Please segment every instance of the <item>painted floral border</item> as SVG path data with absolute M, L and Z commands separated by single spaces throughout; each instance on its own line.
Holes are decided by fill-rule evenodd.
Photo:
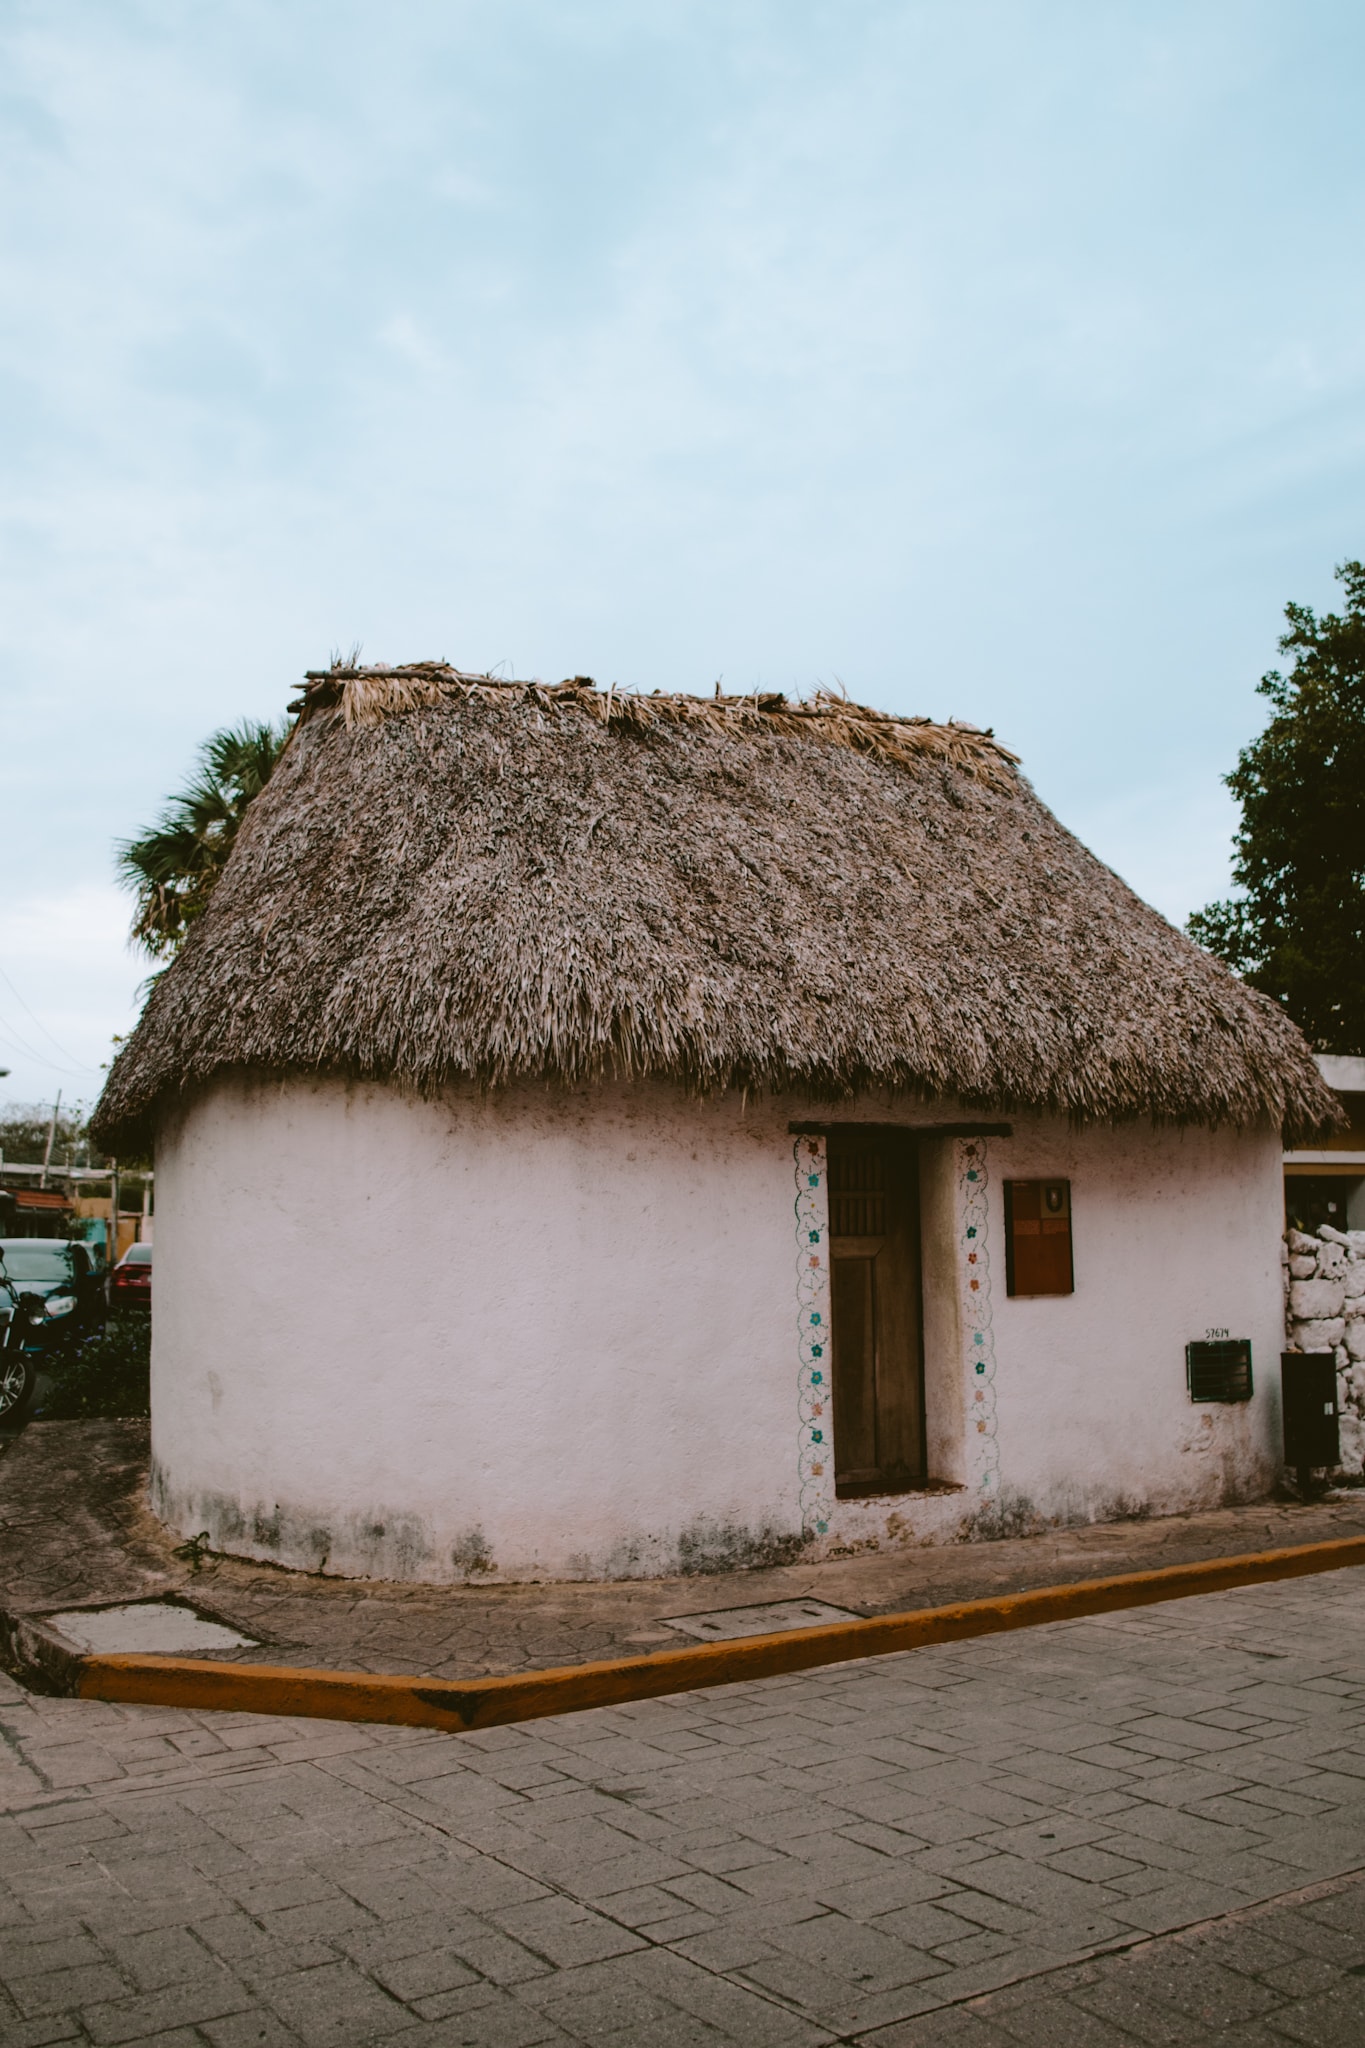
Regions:
M 799 1378 L 798 1382 L 800 1511 L 803 1532 L 808 1538 L 827 1535 L 834 1504 L 832 1431 L 830 1311 L 826 1150 L 823 1139 L 803 1135 L 793 1144 L 797 1275 Z

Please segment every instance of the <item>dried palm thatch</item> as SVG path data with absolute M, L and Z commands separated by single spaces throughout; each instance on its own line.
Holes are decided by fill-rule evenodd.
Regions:
M 227 1069 L 344 1072 L 433 1093 L 451 1081 L 665 1076 L 697 1091 L 744 1085 L 838 1098 L 876 1087 L 989 1107 L 1242 1125 L 1269 1119 L 1294 1137 L 1336 1121 L 1336 1107 L 1294 1025 L 1174 930 L 1060 826 L 989 732 L 884 715 L 838 698 L 644 696 L 597 690 L 583 677 L 555 686 L 511 684 L 426 662 L 403 669 L 340 668 L 308 675 L 294 734 L 272 779 L 250 809 L 218 889 L 115 1064 L 95 1120 L 100 1141 L 116 1150 L 146 1143 L 167 1100 Z
M 820 689 L 807 699 L 789 700 L 782 692 L 721 696 L 718 684 L 713 699 L 684 694 L 599 692 L 591 678 L 575 677 L 550 686 L 537 682 L 508 683 L 432 661 L 402 668 L 334 669 L 307 672 L 304 693 L 290 709 L 301 715 L 339 703 L 347 729 L 374 725 L 392 714 L 482 698 L 505 702 L 509 693 L 544 710 L 581 709 L 608 725 L 615 723 L 642 730 L 668 723 L 730 733 L 746 728 L 791 736 L 813 736 L 906 765 L 927 757 L 948 761 L 981 780 L 1005 787 L 1019 758 L 1000 746 L 992 734 L 955 721 L 940 726 L 923 717 L 895 717 Z

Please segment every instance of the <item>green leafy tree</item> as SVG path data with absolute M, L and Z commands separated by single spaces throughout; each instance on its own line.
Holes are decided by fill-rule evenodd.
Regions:
M 0 1155 L 10 1164 L 41 1164 L 47 1149 L 49 1132 L 52 1127 L 53 1105 L 9 1102 L 0 1109 Z M 54 1172 L 59 1172 L 69 1159 L 77 1165 L 102 1164 L 102 1156 L 90 1148 L 85 1127 L 87 1112 L 83 1104 L 77 1103 L 62 1107 L 57 1115 L 51 1150 L 51 1162 Z
M 1319 1051 L 1355 1054 L 1365 1051 L 1365 564 L 1349 560 L 1336 571 L 1347 596 L 1344 610 L 1317 617 L 1311 609 L 1290 603 L 1280 649 L 1294 659 L 1290 673 L 1268 672 L 1258 687 L 1273 709 L 1265 730 L 1241 754 L 1226 782 L 1242 808 L 1233 873 L 1239 895 L 1210 905 L 1189 920 L 1189 935 L 1286 1008 Z
M 200 749 L 195 775 L 187 788 L 170 800 L 157 824 L 137 838 L 121 843 L 117 855 L 120 877 L 136 896 L 133 936 L 155 959 L 168 960 L 176 951 L 190 926 L 202 913 L 226 861 L 247 808 L 268 780 L 288 738 L 288 726 L 248 721 L 213 734 Z

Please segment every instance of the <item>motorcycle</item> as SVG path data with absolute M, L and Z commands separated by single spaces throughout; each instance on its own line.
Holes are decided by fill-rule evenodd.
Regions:
M 43 1335 L 48 1322 L 48 1308 L 43 1298 L 35 1293 L 19 1293 L 9 1281 L 0 1281 L 0 1315 L 4 1324 L 0 1336 L 0 1430 L 24 1421 L 36 1393 L 38 1370 L 46 1348 Z

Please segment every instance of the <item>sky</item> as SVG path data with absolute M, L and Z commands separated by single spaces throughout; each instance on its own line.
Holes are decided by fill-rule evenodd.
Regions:
M 1365 553 L 1365 10 L 1347 0 L 243 0 L 0 0 L 0 818 L 0 1100 L 94 1100 L 114 1036 L 130 1029 L 148 962 L 130 949 L 112 848 L 152 820 L 213 729 L 282 712 L 302 673 L 337 650 L 651 689 L 843 688 L 876 706 L 993 726 L 1064 821 L 1173 921 L 1226 890 L 1235 811 L 1220 779 L 1259 727 L 1286 600 L 1331 607 L 1336 562 Z

